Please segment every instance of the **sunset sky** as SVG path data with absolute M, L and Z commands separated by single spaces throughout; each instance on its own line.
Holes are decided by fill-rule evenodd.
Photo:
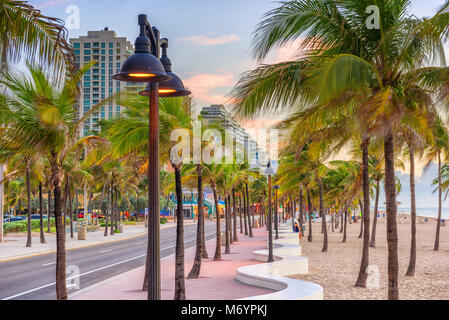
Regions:
M 250 48 L 251 34 L 265 12 L 278 6 L 278 3 L 268 0 L 168 0 L 164 1 L 132 0 L 33 0 L 29 2 L 42 10 L 44 14 L 67 20 L 66 8 L 70 5 L 77 5 L 80 10 L 80 28 L 76 30 L 69 30 L 69 36 L 74 37 L 87 34 L 87 30 L 100 30 L 107 26 L 119 36 L 125 36 L 133 43 L 138 34 L 137 15 L 142 12 L 148 15 L 150 23 L 158 27 L 162 36 L 169 38 L 169 55 L 173 63 L 173 71 L 178 74 L 193 93 L 194 100 L 198 109 L 211 104 L 223 104 L 228 100 L 227 96 L 241 73 L 256 66 L 256 62 L 251 58 Z M 436 207 L 436 197 L 428 183 L 437 174 L 433 165 L 426 174 L 419 178 L 417 191 L 420 205 L 426 207 Z M 411 10 L 417 17 L 431 16 L 442 2 L 442 0 L 414 0 Z M 272 53 L 266 62 L 276 62 L 289 59 L 297 53 L 294 45 L 287 48 L 283 48 Z M 408 175 L 400 176 L 404 187 L 399 200 L 407 207 L 409 195 L 408 190 Z M 261 119 L 261 121 L 246 122 L 246 127 L 254 126 L 265 127 L 273 123 L 277 119 Z

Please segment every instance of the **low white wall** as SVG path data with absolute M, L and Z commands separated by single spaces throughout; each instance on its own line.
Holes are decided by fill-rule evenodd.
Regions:
M 288 276 L 308 273 L 308 259 L 301 256 L 301 248 L 298 234 L 291 231 L 291 226 L 283 225 L 279 227 L 279 240 L 273 240 L 274 248 L 273 253 L 275 262 L 258 264 L 239 268 L 236 273 L 237 280 L 248 285 L 260 287 L 277 291 L 269 294 L 245 298 L 244 300 L 323 300 L 323 287 L 314 283 L 288 278 Z M 268 257 L 268 249 L 253 252 L 253 260 L 262 262 L 266 262 Z

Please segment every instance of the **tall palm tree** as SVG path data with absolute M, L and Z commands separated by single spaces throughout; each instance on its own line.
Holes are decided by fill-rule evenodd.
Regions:
M 39 67 L 30 66 L 28 70 L 31 76 L 29 79 L 16 75 L 6 74 L 2 83 L 8 90 L 6 94 L 0 95 L 0 121 L 5 127 L 0 130 L 0 149 L 6 149 L 15 150 L 19 153 L 32 148 L 39 150 L 39 154 L 47 158 L 51 172 L 49 179 L 54 190 L 55 214 L 57 237 L 56 268 L 56 293 L 58 299 L 67 299 L 66 278 L 66 271 L 65 232 L 62 217 L 62 197 L 61 186 L 63 175 L 62 167 L 70 153 L 86 144 L 94 143 L 98 138 L 94 136 L 89 136 L 79 139 L 79 129 L 82 123 L 104 104 L 107 100 L 95 106 L 76 121 L 77 115 L 76 103 L 78 95 L 78 85 L 83 74 L 90 66 L 87 66 L 78 72 L 74 72 L 64 81 L 52 82 Z
M 434 251 L 439 251 L 440 233 L 441 222 L 442 212 L 442 174 L 441 176 L 442 168 L 442 156 L 446 156 L 449 145 L 449 135 L 445 126 L 441 118 L 437 115 L 435 115 L 434 123 L 432 128 L 433 134 L 433 139 L 434 143 L 428 151 L 427 157 L 431 159 L 436 157 L 438 166 L 438 179 L 437 177 L 438 184 L 438 218 L 436 230 L 434 247 Z
M 255 57 L 261 60 L 274 48 L 298 39 L 302 40 L 299 50 L 303 53 L 298 60 L 271 65 L 263 65 L 243 75 L 233 94 L 239 113 L 248 116 L 261 112 L 267 114 L 279 109 L 309 107 L 343 115 L 353 110 L 367 123 L 372 134 L 383 138 L 385 154 L 385 181 L 387 214 L 389 299 L 398 299 L 398 262 L 396 188 L 394 139 L 401 120 L 412 113 L 403 99 L 414 90 L 416 81 L 436 71 L 421 67 L 431 58 L 442 52 L 441 36 L 446 36 L 449 17 L 447 0 L 432 18 L 420 20 L 409 14 L 410 0 L 393 1 L 381 0 L 376 2 L 380 13 L 379 29 L 365 28 L 364 22 L 368 17 L 365 9 L 373 3 L 367 0 L 347 0 L 343 1 L 323 0 L 284 1 L 279 7 L 267 13 L 257 27 L 253 39 L 253 50 Z M 415 79 L 414 84 L 406 80 Z

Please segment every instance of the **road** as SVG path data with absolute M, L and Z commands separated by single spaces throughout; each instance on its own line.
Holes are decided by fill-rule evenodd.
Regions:
M 136 238 L 67 251 L 66 265 L 79 267 L 80 277 L 80 290 L 145 264 L 147 236 L 145 235 Z M 49 254 L 0 263 L 0 300 L 49 300 L 56 299 L 55 288 L 55 267 L 56 254 Z M 161 258 L 167 257 L 175 253 L 176 228 L 162 229 L 160 234 L 161 246 Z M 196 225 L 185 225 L 185 249 L 195 246 L 196 240 Z M 206 221 L 205 232 L 206 241 L 215 238 L 216 227 L 214 222 Z M 74 292 L 74 289 L 69 289 L 69 294 Z

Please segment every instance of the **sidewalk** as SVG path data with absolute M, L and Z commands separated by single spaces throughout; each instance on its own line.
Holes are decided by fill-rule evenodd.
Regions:
M 239 241 L 231 246 L 231 254 L 224 255 L 224 245 L 222 249 L 222 261 L 215 261 L 208 259 L 202 261 L 200 278 L 195 280 L 185 280 L 186 286 L 186 296 L 188 300 L 227 300 L 236 299 L 271 293 L 274 291 L 245 285 L 235 280 L 236 274 L 236 269 L 242 266 L 257 264 L 258 262 L 251 260 L 252 251 L 266 249 L 267 234 L 265 228 L 253 229 L 254 237 L 250 239 L 239 233 Z M 141 291 L 144 272 L 143 266 L 89 288 L 83 289 L 69 297 L 75 300 L 147 300 L 147 293 Z M 163 300 L 173 300 L 174 292 L 175 257 L 174 255 L 161 260 L 161 280 L 162 290 L 161 295 Z M 185 250 L 185 274 L 187 277 L 192 265 L 195 252 L 195 247 Z M 214 256 L 216 240 L 214 239 L 207 242 L 207 249 L 210 259 Z
M 32 242 L 32 247 L 28 248 L 26 246 L 27 236 L 14 237 L 8 236 L 5 237 L 5 242 L 0 244 L 0 262 L 14 260 L 31 256 L 46 254 L 56 252 L 56 234 L 46 234 L 45 237 L 47 243 L 41 245 L 39 235 L 35 236 L 33 233 Z M 119 234 L 104 236 L 104 228 L 97 232 L 87 233 L 87 240 L 78 240 L 75 232 L 74 238 L 70 238 L 70 234 L 67 234 L 66 249 L 70 250 L 84 247 L 97 245 L 109 242 L 125 240 L 140 236 L 147 234 L 147 229 L 142 222 L 141 224 L 135 225 L 124 225 L 124 232 Z M 175 227 L 176 223 L 171 222 L 161 225 L 161 230 L 168 228 Z M 190 224 L 191 222 L 185 223 Z

